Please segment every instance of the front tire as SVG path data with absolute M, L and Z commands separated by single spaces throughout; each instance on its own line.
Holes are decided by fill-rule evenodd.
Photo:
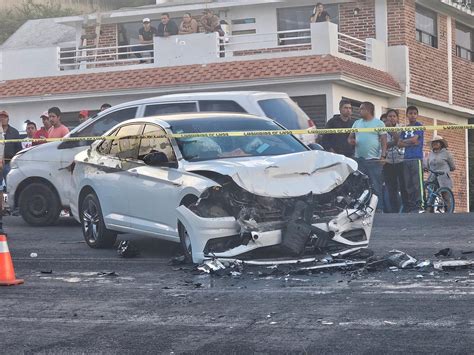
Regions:
M 91 192 L 84 197 L 80 204 L 80 219 L 83 233 L 85 240 L 89 247 L 97 249 L 104 248 L 109 248 L 113 246 L 116 240 L 117 234 L 114 232 L 106 228 L 98 198 L 95 193 Z
M 47 226 L 55 224 L 59 219 L 61 208 L 61 204 L 58 195 L 51 187 L 46 184 L 37 182 L 35 183 L 31 183 L 22 190 L 18 200 L 20 213 L 25 222 L 33 226 Z
M 453 213 L 455 209 L 455 202 L 454 195 L 451 189 L 444 187 L 440 188 L 436 191 L 437 198 L 436 196 L 434 203 L 435 205 L 433 208 L 435 213 Z

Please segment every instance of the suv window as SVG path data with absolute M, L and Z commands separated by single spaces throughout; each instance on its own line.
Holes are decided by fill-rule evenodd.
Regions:
M 70 137 L 92 137 L 101 136 L 107 131 L 116 125 L 126 120 L 131 119 L 136 117 L 137 107 L 128 108 L 112 112 L 99 118 L 79 131 L 73 132 Z M 74 148 L 74 147 L 85 146 L 92 144 L 92 141 L 65 141 L 57 148 L 61 149 Z
M 278 98 L 276 99 L 272 99 L 262 100 L 258 101 L 259 104 L 266 116 L 274 120 L 282 125 L 286 128 L 291 130 L 294 129 L 305 129 L 309 128 L 309 123 L 308 125 L 309 117 L 301 109 L 295 102 L 288 98 Z
M 246 110 L 240 106 L 237 102 L 230 100 L 200 100 L 199 102 L 200 112 L 229 112 L 242 113 L 246 113 Z
M 150 105 L 146 106 L 144 117 L 148 117 L 158 115 L 174 114 L 178 113 L 182 113 L 197 112 L 197 106 L 195 102 L 185 102 L 181 103 L 167 103 Z
M 116 135 L 116 139 L 112 140 L 111 146 L 110 150 L 109 155 L 114 156 L 120 159 L 138 159 L 138 151 L 140 139 L 137 135 L 140 135 L 143 127 L 141 124 L 136 124 L 134 125 L 128 125 L 121 127 L 118 131 Z
M 172 147 L 168 138 L 164 137 L 162 138 L 142 138 L 140 145 L 138 157 L 141 161 L 147 154 L 154 152 L 163 152 L 167 157 L 169 162 L 176 160 Z M 143 134 L 145 136 L 158 136 L 165 135 L 166 133 L 163 128 L 155 125 L 146 125 Z

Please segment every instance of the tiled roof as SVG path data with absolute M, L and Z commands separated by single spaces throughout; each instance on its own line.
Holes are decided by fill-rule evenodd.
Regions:
M 26 79 L 10 80 L 0 84 L 0 97 L 21 97 L 64 94 L 74 94 L 109 91 L 181 86 L 186 86 L 192 84 L 200 84 L 239 81 L 266 79 L 306 77 L 327 74 L 343 74 L 362 81 L 389 89 L 400 91 L 400 86 L 388 73 L 332 56 L 313 56 L 291 57 L 272 59 L 227 62 L 202 65 L 194 65 L 171 67 L 127 70 Z

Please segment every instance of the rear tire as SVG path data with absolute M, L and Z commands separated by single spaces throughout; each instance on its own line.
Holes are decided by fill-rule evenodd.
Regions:
M 98 198 L 95 193 L 91 192 L 85 196 L 83 200 L 80 203 L 80 218 L 83 234 L 86 242 L 91 248 L 100 249 L 113 247 L 116 241 L 117 233 L 106 228 Z
M 31 183 L 22 190 L 19 197 L 19 208 L 22 218 L 29 224 L 33 226 L 47 226 L 55 224 L 59 219 L 61 208 L 61 204 L 58 195 L 51 187 L 43 183 L 38 182 L 34 183 Z
M 453 213 L 455 209 L 455 202 L 454 195 L 451 189 L 445 187 L 437 189 L 436 194 L 437 196 L 434 201 L 433 212 L 436 213 Z

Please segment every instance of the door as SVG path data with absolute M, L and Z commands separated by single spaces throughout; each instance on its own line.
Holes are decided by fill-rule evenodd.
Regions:
M 136 177 L 134 170 L 139 164 L 138 157 L 138 153 L 140 138 L 136 136 L 141 134 L 143 128 L 143 124 L 131 124 L 120 127 L 115 134 L 115 139 L 111 140 L 106 140 L 101 144 L 97 148 L 94 161 L 89 161 L 94 167 L 93 186 L 98 196 L 101 206 L 104 219 L 109 227 L 120 227 L 119 229 L 127 231 L 130 226 L 130 191 L 136 181 Z
M 142 233 L 162 237 L 169 240 L 176 241 L 178 237 L 177 230 L 177 219 L 175 210 L 179 203 L 180 192 L 183 188 L 183 175 L 177 168 L 177 161 L 172 147 L 168 138 L 153 138 L 151 137 L 167 134 L 162 127 L 156 125 L 148 124 L 144 128 L 143 137 L 141 141 L 138 155 L 140 163 L 137 167 L 132 170 L 135 176 L 131 189 L 127 189 L 130 194 L 129 202 L 130 204 L 130 215 L 132 228 L 139 229 Z M 161 152 L 165 154 L 169 163 L 168 166 L 148 166 L 143 161 L 146 155 L 154 152 Z M 151 136 L 149 139 L 145 136 Z

